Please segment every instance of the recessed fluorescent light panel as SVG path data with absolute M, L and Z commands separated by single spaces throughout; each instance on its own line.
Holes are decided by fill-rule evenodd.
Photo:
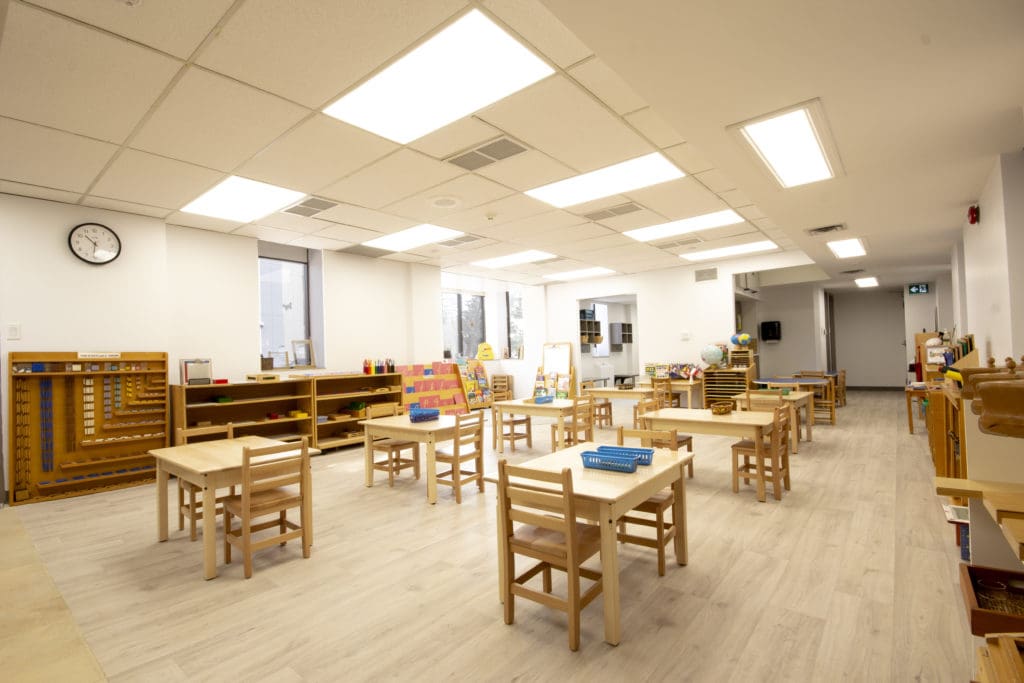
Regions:
M 865 278 L 861 278 L 855 279 L 855 284 L 859 287 L 878 287 L 878 282 L 876 277 L 867 277 Z
M 834 146 L 826 134 L 823 112 L 819 101 L 815 100 L 795 108 L 738 125 L 739 130 L 783 187 L 788 188 L 832 178 L 835 174 L 833 167 L 838 155 L 834 153 Z M 831 161 L 825 150 L 826 146 L 833 152 Z
M 655 152 L 650 154 L 560 181 L 532 189 L 524 192 L 529 196 L 559 208 L 573 205 L 637 189 L 683 177 L 686 175 L 659 153 Z
M 731 209 L 716 212 L 624 232 L 623 234 L 641 242 L 646 242 L 692 232 L 741 223 L 746 220 Z
M 364 246 L 396 252 L 405 251 L 429 244 L 447 240 L 462 236 L 463 232 L 429 224 L 422 224 L 398 232 L 389 234 L 363 243 Z
M 544 275 L 544 279 L 559 280 L 566 281 L 600 276 L 614 274 L 616 271 L 607 268 L 599 267 L 593 267 L 584 269 Z
M 470 265 L 481 267 L 496 269 L 510 266 L 536 262 L 551 259 L 557 255 L 537 250 L 529 250 L 504 256 L 474 262 Z
M 239 222 L 249 222 L 264 217 L 298 201 L 305 193 L 284 188 L 236 176 L 231 176 L 220 183 L 182 208 L 180 211 Z
M 769 240 L 765 240 L 756 242 L 701 251 L 684 253 L 679 256 L 682 258 L 691 261 L 702 261 L 771 250 L 777 248 L 776 244 Z
M 867 253 L 860 239 L 856 238 L 827 242 L 827 245 L 837 258 L 842 259 L 863 256 Z
M 402 144 L 408 143 L 518 91 L 552 74 L 553 69 L 479 11 L 474 9 L 323 110 L 325 114 Z

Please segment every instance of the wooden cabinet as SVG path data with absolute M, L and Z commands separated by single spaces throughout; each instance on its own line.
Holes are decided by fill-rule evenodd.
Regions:
M 371 375 L 360 374 L 316 376 L 313 380 L 315 435 L 312 445 L 322 450 L 364 443 L 364 428 L 358 422 L 365 418 L 365 404 L 390 403 L 402 405 L 402 375 L 397 372 Z
M 609 323 L 609 342 L 611 351 L 622 351 L 623 344 L 629 344 L 633 343 L 632 323 Z
M 967 478 L 967 445 L 964 436 L 965 424 L 964 405 L 959 390 L 946 384 L 928 391 L 927 398 L 926 426 L 928 431 L 929 444 L 936 476 L 944 477 Z
M 704 393 L 703 398 L 705 407 L 710 407 L 712 403 L 723 401 L 732 401 L 732 396 L 745 392 L 754 377 L 754 369 L 750 367 L 709 368 L 704 371 Z
M 752 372 L 751 379 L 756 378 L 758 370 L 758 355 L 755 347 L 747 346 L 749 347 L 734 348 L 729 351 L 729 361 L 731 367 L 738 368 L 751 368 Z
M 9 356 L 10 400 L 10 468 L 9 472 L 10 502 L 15 504 L 70 497 L 153 481 L 156 469 L 148 450 L 168 446 L 167 355 L 162 352 L 102 352 L 11 352 Z
M 249 382 L 202 385 L 175 385 L 171 387 L 173 410 L 173 422 L 175 429 L 195 426 L 232 424 L 235 437 L 253 435 L 285 441 L 297 441 L 306 435 L 313 444 L 313 404 L 311 379 L 286 379 L 270 382 Z
M 593 319 L 586 319 L 581 316 L 585 311 L 581 311 L 580 328 L 580 338 L 581 350 L 586 351 L 583 347 L 602 342 L 603 338 L 601 331 L 601 322 Z

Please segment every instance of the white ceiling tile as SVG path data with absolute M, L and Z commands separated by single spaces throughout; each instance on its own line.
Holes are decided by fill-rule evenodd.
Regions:
M 653 151 L 652 147 L 617 117 L 598 103 L 578 86 L 561 76 L 552 76 L 481 111 L 478 116 L 526 143 L 581 172 L 585 172 L 637 157 Z
M 620 115 L 647 107 L 647 102 L 638 94 L 616 73 L 600 58 L 595 56 L 571 67 L 567 73 Z
M 224 174 L 182 162 L 128 149 L 123 151 L 94 186 L 92 194 L 147 205 L 178 209 L 197 197 L 224 178 Z M 152 178 L 160 178 L 160 183 L 152 182 Z
M 459 177 L 387 206 L 387 211 L 424 222 L 432 223 L 458 212 L 510 195 L 513 191 L 503 186 L 473 174 L 466 174 Z M 438 197 L 453 198 L 459 202 L 453 207 L 435 206 L 431 200 Z
M 229 172 L 309 114 L 309 110 L 220 75 L 195 67 L 189 67 L 148 119 L 131 143 L 131 147 Z
M 592 223 L 582 224 L 544 233 L 535 234 L 531 236 L 531 241 L 536 244 L 547 245 L 558 245 L 570 243 L 592 238 L 614 235 L 614 231 L 602 226 Z
M 117 146 L 60 131 L 0 117 L 0 178 L 32 185 L 50 186 L 59 189 L 81 192 L 85 190 L 117 150 Z
M 589 56 L 593 52 L 567 28 L 538 0 L 485 0 L 485 7 L 491 11 L 535 48 L 559 66 L 566 67 Z
M 753 223 L 759 228 L 763 230 L 768 230 L 778 228 L 778 226 L 775 221 L 770 218 L 766 218 L 758 219 L 753 220 Z
M 165 217 L 165 222 L 169 225 L 177 225 L 186 227 L 195 228 L 227 233 L 232 232 L 243 225 L 238 222 L 225 220 L 183 212 L 177 211 Z
M 464 231 L 475 232 L 482 229 L 489 229 L 516 220 L 530 216 L 548 212 L 551 208 L 547 204 L 522 194 L 516 194 L 444 217 L 439 224 L 451 228 Z
M 122 142 L 182 65 L 178 60 L 91 28 L 20 3 L 10 3 L 0 50 L 0 114 L 114 142 Z
M 303 216 L 284 212 L 276 212 L 254 222 L 259 225 L 306 234 L 311 234 L 330 226 L 330 222 L 316 218 Z
M 558 230 L 586 222 L 586 220 L 562 210 L 554 210 L 546 213 L 510 222 L 494 228 L 480 231 L 478 233 L 493 237 L 497 236 L 496 231 L 510 239 L 529 236 L 534 234 Z
M 412 148 L 439 159 L 444 159 L 454 154 L 477 146 L 501 135 L 501 131 L 472 116 L 468 116 L 450 124 L 409 144 Z
M 630 192 L 629 196 L 634 200 L 664 216 L 669 220 L 676 220 L 721 210 L 728 208 L 721 199 L 691 177 L 685 177 L 680 179 Z
M 245 225 L 233 231 L 236 234 L 256 238 L 260 240 L 282 244 L 287 244 L 304 236 L 302 233 L 261 225 Z
M 336 250 L 343 249 L 352 246 L 354 243 L 322 237 L 310 235 L 305 235 L 289 243 L 292 245 L 309 249 Z
M 620 234 L 612 234 L 588 239 L 580 242 L 577 247 L 581 255 L 593 250 L 618 248 L 635 245 L 635 241 Z
M 752 204 L 752 203 L 748 196 L 740 190 L 735 189 L 720 193 L 719 197 L 732 207 L 744 207 Z
M 349 204 L 342 203 L 316 214 L 319 218 L 333 222 L 372 230 L 383 233 L 390 233 L 413 226 L 417 222 L 378 211 Z
M 94 0 L 33 0 L 34 4 L 49 8 L 58 12 L 184 59 L 192 54 L 234 0 L 176 0 L 172 2 L 141 2 L 129 7 L 126 2 L 98 2 Z
M 246 0 L 199 56 L 197 63 L 310 107 L 320 108 L 446 20 L 465 5 L 464 0 L 433 0 L 429 2 L 308 2 L 272 0 Z
M 386 233 L 347 225 L 331 224 L 316 233 L 315 236 L 328 238 L 336 240 L 350 242 L 356 244 L 366 242 L 381 236 Z
M 83 198 L 82 205 L 133 214 L 148 216 L 158 218 L 166 218 L 172 211 L 165 208 L 149 206 L 89 195 Z
M 712 169 L 714 167 L 696 148 L 692 143 L 684 143 L 664 150 L 665 155 L 673 161 L 683 170 L 689 174 L 693 174 Z
M 717 168 L 697 173 L 692 176 L 698 180 L 706 187 L 713 192 L 720 193 L 735 189 L 735 183 L 722 171 Z
M 742 235 L 747 235 L 758 232 L 756 227 L 748 223 L 744 223 L 707 230 L 697 233 L 700 238 L 708 242 L 734 237 Z
M 662 117 L 655 113 L 652 108 L 648 107 L 625 115 L 625 119 L 643 135 L 659 148 L 665 148 L 685 142 L 682 136 L 665 121 Z
M 578 174 L 573 169 L 536 150 L 527 151 L 475 170 L 476 173 L 518 190 L 524 191 Z
M 68 192 L 60 190 L 8 181 L 0 180 L 0 193 L 43 199 L 67 203 L 76 203 L 81 195 L 78 193 Z
M 749 221 L 753 221 L 757 219 L 761 219 L 766 217 L 763 211 L 755 205 L 751 204 L 751 205 L 740 207 L 736 209 L 737 212 Z
M 404 252 L 399 252 L 380 257 L 384 260 L 388 260 L 411 263 L 423 263 L 429 260 L 429 258 L 415 254 L 412 254 Z
M 464 173 L 464 169 L 437 160 L 409 149 L 401 149 L 395 153 L 333 184 L 321 189 L 318 194 L 327 198 L 377 209 L 401 199 L 435 186 Z
M 641 209 L 641 210 L 630 213 L 603 219 L 598 222 L 619 232 L 630 230 L 666 222 L 666 218 L 659 214 L 647 209 Z
M 397 148 L 397 144 L 321 114 L 313 117 L 275 141 L 240 168 L 238 173 L 247 177 L 313 194 L 325 186 L 389 154 Z

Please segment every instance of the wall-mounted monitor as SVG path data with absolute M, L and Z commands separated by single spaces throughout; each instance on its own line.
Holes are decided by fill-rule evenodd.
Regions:
M 764 341 L 777 341 L 781 340 L 781 321 L 764 321 L 760 323 L 760 339 Z

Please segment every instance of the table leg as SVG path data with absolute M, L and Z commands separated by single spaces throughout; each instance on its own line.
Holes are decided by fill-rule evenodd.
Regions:
M 499 429 L 499 425 L 503 425 L 503 409 L 498 405 L 496 412 L 496 423 L 494 427 L 495 431 Z M 501 455 L 504 451 L 504 438 L 497 438 L 496 451 Z
M 620 605 L 617 546 L 617 526 L 609 504 L 602 504 L 599 511 L 601 532 L 601 556 L 604 612 L 605 641 L 612 645 L 618 645 L 620 641 Z
M 168 541 L 168 493 L 167 493 L 169 478 L 168 473 L 162 466 L 159 457 L 156 461 L 157 522 L 158 528 L 158 541 Z
M 673 511 L 673 525 L 676 530 L 674 540 L 676 559 L 678 565 L 685 566 L 688 562 L 688 548 L 686 502 L 685 485 L 686 478 L 684 470 L 686 465 L 680 465 L 679 478 L 671 484 L 674 492 Z
M 437 500 L 437 480 L 436 463 L 435 440 L 433 435 L 431 434 L 426 442 L 426 458 L 427 480 L 427 498 L 429 504 L 435 504 Z M 454 466 L 458 466 L 457 462 Z
M 506 562 L 507 558 L 507 538 L 505 538 L 501 517 L 501 512 L 500 508 L 501 502 L 500 495 L 496 497 L 496 514 L 497 534 L 498 560 L 499 602 L 503 604 L 508 600 L 507 589 L 507 582 L 506 577 L 508 570 Z
M 815 408 L 813 391 L 808 398 L 807 409 L 807 419 L 806 423 L 807 441 L 810 442 L 813 440 L 812 433 L 812 428 L 815 423 Z
M 216 490 L 204 477 L 203 486 L 203 543 L 204 565 L 204 577 L 208 580 L 217 577 L 216 556 L 216 542 L 217 538 L 216 529 Z
M 557 418 L 556 441 L 555 450 L 560 450 L 565 448 L 565 434 L 564 415 L 559 414 Z
M 791 403 L 789 404 L 790 420 L 790 433 L 791 451 L 794 455 L 798 453 L 798 445 L 800 432 L 799 425 L 799 412 L 796 407 L 796 406 Z
M 759 502 L 766 502 L 766 487 L 764 474 L 763 431 L 759 426 L 755 428 L 755 435 L 754 439 L 755 443 L 756 473 L 757 495 Z
M 906 404 L 907 414 L 909 433 L 914 434 L 913 416 L 912 409 L 912 397 L 910 393 L 906 391 Z
M 373 487 L 373 455 L 372 444 L 374 437 L 371 427 L 366 424 L 364 438 L 364 459 L 365 487 Z

